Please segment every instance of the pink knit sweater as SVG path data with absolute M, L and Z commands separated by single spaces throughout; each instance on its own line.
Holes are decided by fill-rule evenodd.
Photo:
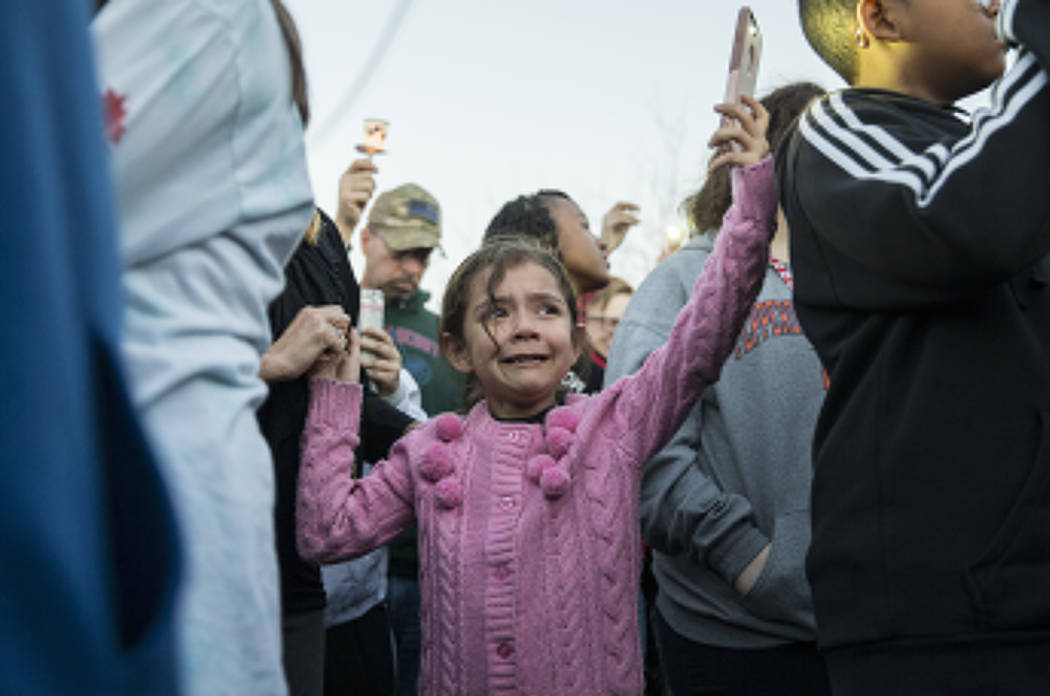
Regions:
M 420 688 L 423 694 L 530 694 L 534 695 L 641 694 L 643 689 L 636 606 L 639 571 L 638 489 L 641 466 L 671 438 L 706 385 L 716 381 L 761 285 L 775 220 L 776 194 L 769 158 L 752 167 L 734 172 L 735 203 L 695 288 L 692 301 L 683 309 L 665 347 L 653 353 L 641 370 L 592 397 L 570 396 L 565 406 L 552 409 L 543 425 L 495 421 L 482 401 L 465 417 L 445 413 L 401 439 L 366 478 L 351 480 L 350 469 L 357 438 L 361 387 L 320 379 L 312 385 L 298 493 L 298 544 L 302 557 L 329 563 L 362 554 L 386 542 L 414 522 L 418 523 L 423 642 Z

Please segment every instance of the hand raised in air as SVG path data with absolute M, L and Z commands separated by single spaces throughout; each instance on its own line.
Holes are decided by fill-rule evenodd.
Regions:
M 721 152 L 710 162 L 709 169 L 710 173 L 725 165 L 746 166 L 756 164 L 769 154 L 770 148 L 766 135 L 769 124 L 769 114 L 759 101 L 747 96 L 741 96 L 742 104 L 720 104 L 715 107 L 715 111 L 732 120 L 718 129 L 709 141 L 709 146 L 717 149 Z

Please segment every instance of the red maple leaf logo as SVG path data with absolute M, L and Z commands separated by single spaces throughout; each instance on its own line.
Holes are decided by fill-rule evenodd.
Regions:
M 112 88 L 108 88 L 102 97 L 104 113 L 106 124 L 106 135 L 113 144 L 118 143 L 125 131 L 124 119 L 127 114 L 124 106 L 127 96 L 117 94 Z

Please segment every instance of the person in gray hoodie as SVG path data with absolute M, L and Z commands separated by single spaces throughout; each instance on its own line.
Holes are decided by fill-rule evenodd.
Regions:
M 814 350 L 802 333 L 793 309 L 786 226 L 781 218 L 764 284 L 751 315 L 717 383 L 709 388 L 669 445 L 649 461 L 642 481 L 640 510 L 644 538 L 653 551 L 652 569 L 658 585 L 653 622 L 665 684 L 672 694 L 829 694 L 825 667 L 815 645 L 815 620 L 803 565 L 810 538 L 811 439 L 825 390 L 824 372 Z M 630 302 L 615 334 L 605 377 L 606 385 L 639 369 L 651 352 L 664 343 L 711 249 L 722 216 L 732 200 L 726 168 L 710 173 L 703 189 L 686 203 L 698 229 L 703 231 L 649 274 Z M 799 113 L 824 90 L 808 82 L 782 87 L 760 100 L 771 116 L 766 138 L 774 150 Z

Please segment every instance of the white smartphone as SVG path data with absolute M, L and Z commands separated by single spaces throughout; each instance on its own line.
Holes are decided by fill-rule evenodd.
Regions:
M 742 94 L 754 98 L 757 82 L 759 65 L 762 52 L 762 37 L 755 15 L 748 6 L 742 6 L 738 13 L 734 31 L 734 38 L 731 52 L 724 103 L 740 103 Z M 723 117 L 722 122 L 723 126 L 732 124 L 735 120 Z M 740 147 L 734 143 L 734 150 Z
M 359 330 L 367 328 L 384 329 L 385 307 L 383 291 L 379 289 L 369 289 L 361 288 L 360 293 L 360 300 L 357 326 Z M 363 359 L 370 359 L 375 357 L 371 352 L 362 350 Z

